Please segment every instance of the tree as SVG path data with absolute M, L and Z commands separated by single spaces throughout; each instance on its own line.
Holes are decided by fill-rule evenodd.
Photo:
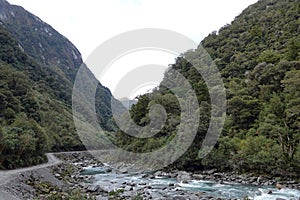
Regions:
M 262 52 L 258 58 L 259 63 L 260 62 L 273 63 L 273 64 L 277 63 L 280 59 L 280 54 L 279 54 L 273 50 L 266 50 Z
M 147 121 L 143 120 L 145 121 L 141 120 L 146 117 L 148 114 L 149 110 L 148 105 L 150 101 L 150 99 L 146 93 L 145 95 L 138 96 L 138 103 L 134 104 L 131 109 L 130 111 L 133 121 L 140 125 L 146 125 Z
M 250 127 L 251 123 L 254 123 L 256 118 L 258 115 L 260 111 L 260 106 L 259 101 L 255 98 L 251 96 L 247 95 L 244 95 L 240 96 L 235 96 L 231 99 L 228 102 L 228 113 L 233 123 L 233 130 L 236 129 L 246 129 Z
M 300 57 L 300 53 L 299 55 L 300 49 L 300 38 L 298 35 L 298 37 L 290 39 L 288 43 L 288 52 L 286 53 L 286 57 L 289 61 L 298 60 Z
M 11 124 L 14 120 L 16 116 L 16 115 L 14 110 L 10 108 L 7 108 L 3 113 L 4 118 L 7 120 L 8 124 Z
M 290 125 L 292 123 L 287 116 L 287 105 L 285 102 L 284 95 L 280 96 L 275 93 L 271 96 L 270 103 L 265 104 L 265 109 L 261 112 L 259 128 L 258 129 L 258 133 L 273 139 L 276 140 L 280 144 L 282 153 L 288 162 L 292 162 L 296 149 L 299 144 L 299 137 L 298 135 L 299 129 L 297 130 L 293 129 Z
M 283 81 L 282 82 L 284 85 L 284 89 L 285 101 L 287 105 L 286 112 L 287 122 L 288 120 L 288 125 L 295 130 L 300 130 L 300 80 L 300 70 L 293 70 L 288 72 L 287 72 L 285 77 Z
M 4 148 L 4 133 L 2 128 L 0 126 L 0 155 L 2 155 L 2 152 Z M 2 157 L 0 160 L 0 163 L 3 163 L 1 161 Z

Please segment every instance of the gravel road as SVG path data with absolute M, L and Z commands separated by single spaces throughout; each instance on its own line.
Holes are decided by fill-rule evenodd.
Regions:
M 18 200 L 20 199 L 16 197 L 4 190 L 2 186 L 3 186 L 12 181 L 21 173 L 29 171 L 33 171 L 39 169 L 48 167 L 56 165 L 62 162 L 62 161 L 57 158 L 54 153 L 47 153 L 46 155 L 48 159 L 48 162 L 44 164 L 34 166 L 30 167 L 17 169 L 13 170 L 6 170 L 4 171 L 0 170 L 0 200 Z

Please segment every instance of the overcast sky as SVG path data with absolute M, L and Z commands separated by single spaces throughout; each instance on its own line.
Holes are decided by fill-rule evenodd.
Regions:
M 81 51 L 84 61 L 92 51 L 103 42 L 116 35 L 126 31 L 141 28 L 159 28 L 168 29 L 183 34 L 198 43 L 206 36 L 213 31 L 218 29 L 230 22 L 247 7 L 258 0 L 84 0 L 86 1 L 73 0 L 7 0 L 12 4 L 20 5 L 52 26 L 59 32 L 68 38 Z M 103 84 L 107 86 L 113 91 L 116 84 L 116 80 L 112 80 L 108 75 L 108 82 L 102 81 Z M 166 61 L 171 63 L 174 58 L 166 55 L 166 60 L 160 58 L 162 65 L 167 65 Z

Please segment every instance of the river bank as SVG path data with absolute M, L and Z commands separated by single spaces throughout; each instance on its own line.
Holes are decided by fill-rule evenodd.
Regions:
M 277 192 L 291 192 L 295 191 L 294 197 L 286 199 L 292 199 L 298 200 L 300 197 L 300 183 L 293 180 L 286 180 L 277 178 L 272 179 L 265 177 L 256 177 L 249 174 L 245 175 L 241 175 L 234 173 L 221 173 L 214 170 L 205 171 L 197 173 L 191 173 L 182 171 L 162 172 L 164 171 L 134 173 L 130 171 L 131 167 L 127 165 L 120 165 L 116 168 L 111 167 L 102 163 L 86 152 L 75 152 L 55 155 L 64 162 L 58 165 L 26 172 L 20 174 L 2 188 L 22 199 L 48 199 L 57 197 L 57 199 L 69 199 L 73 196 L 78 196 L 82 199 L 157 199 L 232 199 L 238 199 L 229 197 L 213 196 L 212 189 L 217 191 L 218 187 L 222 187 L 221 193 L 227 190 L 236 189 L 241 185 L 245 185 L 243 188 L 250 191 L 259 188 L 267 195 L 271 195 Z M 251 199 L 246 190 L 244 195 Z M 201 186 L 203 190 L 194 189 Z M 208 191 L 204 191 L 206 187 Z

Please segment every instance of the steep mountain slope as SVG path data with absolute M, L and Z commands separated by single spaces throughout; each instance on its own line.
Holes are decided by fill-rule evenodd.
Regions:
M 0 109 L 0 168 L 12 168 L 31 165 L 42 162 L 45 158 L 44 153 L 48 151 L 73 150 L 85 149 L 84 148 L 75 129 L 72 112 L 72 89 L 76 74 L 82 63 L 81 55 L 74 45 L 48 25 L 35 16 L 29 13 L 19 6 L 13 6 L 3 0 L 0 0 L 0 98 L 1 102 Z M 112 115 L 110 105 L 112 96 L 109 90 L 99 83 L 97 88 L 95 109 L 96 108 L 97 116 L 102 127 L 107 130 L 114 130 L 114 124 L 111 119 Z M 96 80 L 93 74 L 87 69 L 88 77 L 93 80 Z
M 80 53 L 74 45 L 66 38 L 60 34 L 49 25 L 44 22 L 37 17 L 23 9 L 22 7 L 18 6 L 11 6 L 8 2 L 4 1 L 0 1 L 0 18 L 4 25 L 7 29 L 20 43 L 20 44 L 27 54 L 36 60 L 40 64 L 50 67 L 59 73 L 61 73 L 61 78 L 67 78 L 71 83 L 74 78 L 78 69 L 82 63 L 82 59 Z
M 57 94 L 57 99 L 65 101 L 67 104 L 71 104 L 71 97 L 73 84 L 77 72 L 83 62 L 80 53 L 74 45 L 66 38 L 60 34 L 49 25 L 44 22 L 37 17 L 23 9 L 23 8 L 19 6 L 11 5 L 4 0 L 0 2 L 0 20 L 2 24 L 12 35 L 18 42 L 21 48 L 24 49 L 25 53 L 32 58 L 40 65 L 49 68 L 52 73 L 51 77 L 55 78 L 57 84 L 59 84 L 59 94 Z M 101 126 L 109 130 L 114 129 L 114 125 L 110 122 L 111 115 L 110 102 L 112 95 L 108 89 L 99 83 L 99 88 L 96 95 L 97 102 L 96 107 Z M 95 78 L 93 74 L 89 73 L 91 78 Z
M 264 173 L 281 176 L 287 175 L 299 177 L 300 171 L 300 81 L 300 2 L 292 0 L 261 0 L 255 4 L 249 7 L 230 24 L 223 27 L 218 31 L 214 32 L 204 39 L 201 44 L 209 53 L 221 72 L 227 91 L 227 117 L 221 138 L 209 156 L 203 159 L 198 158 L 198 152 L 200 148 L 208 127 L 210 104 L 210 100 L 206 84 L 192 64 L 198 63 L 201 53 L 201 48 L 185 53 L 183 57 L 177 58 L 176 63 L 172 65 L 172 69 L 177 70 L 189 80 L 195 91 L 199 102 L 201 117 L 197 136 L 190 148 L 172 167 L 194 170 L 201 170 L 207 168 L 214 168 L 231 171 Z M 119 145 L 133 151 L 146 152 L 158 148 L 167 143 L 173 138 L 180 121 L 180 110 L 178 102 L 182 101 L 174 96 L 172 92 L 161 85 L 155 92 L 140 97 L 138 103 L 132 107 L 131 113 L 136 123 L 143 125 L 149 123 L 149 106 L 158 103 L 163 105 L 168 113 L 168 119 L 162 131 L 153 138 L 149 139 L 135 139 L 119 132 Z M 166 73 L 165 80 L 176 76 L 171 70 Z M 190 63 L 184 58 L 189 58 Z
M 69 142 L 65 140 L 69 137 L 73 138 L 73 144 L 69 144 L 68 148 L 80 148 L 81 145 L 79 140 L 74 133 L 74 128 L 71 128 L 72 120 L 72 116 L 69 109 L 64 105 L 64 103 L 53 98 L 53 89 L 47 86 L 47 78 L 50 74 L 44 70 L 24 53 L 18 45 L 17 41 L 1 26 L 0 29 L 0 42 L 1 46 L 0 59 L 0 75 L 1 79 L 0 94 L 1 101 L 0 118 L 1 125 L 0 134 L 1 139 L 0 158 L 1 168 L 13 168 L 19 166 L 25 166 L 38 163 L 45 159 L 44 154 L 47 151 L 52 149 L 61 148 Z M 41 81 L 43 77 L 46 81 Z M 56 84 L 52 80 L 50 83 Z
M 211 34 L 206 38 L 202 42 L 203 47 L 208 51 L 222 72 L 225 78 L 243 76 L 248 70 L 252 70 L 260 62 L 277 63 L 282 59 L 291 60 L 296 60 L 299 55 L 297 49 L 288 48 L 295 42 L 299 41 L 299 36 L 300 28 L 299 19 L 300 13 L 299 2 L 290 0 L 285 1 L 275 0 L 262 0 L 248 8 L 229 25 L 223 27 L 217 32 Z

